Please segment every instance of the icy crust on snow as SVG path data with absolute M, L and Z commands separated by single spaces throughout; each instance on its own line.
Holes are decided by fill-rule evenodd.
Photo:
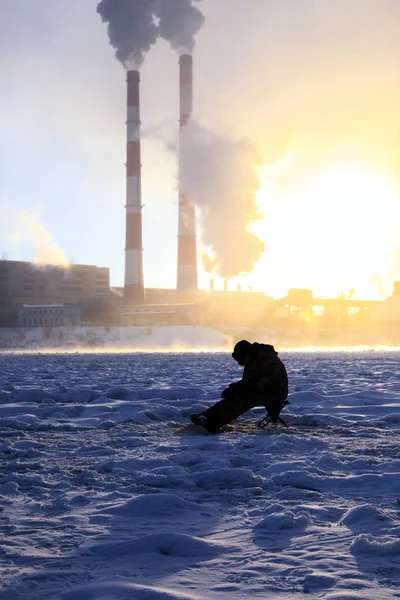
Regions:
M 355 538 L 350 547 L 353 553 L 368 554 L 376 556 L 378 555 L 383 556 L 400 555 L 400 539 L 392 537 L 384 538 L 377 538 L 369 534 L 361 534 Z
M 74 588 L 70 591 L 60 594 L 54 599 L 65 600 L 105 600 L 117 598 L 124 600 L 200 600 L 200 596 L 184 593 L 174 592 L 166 588 L 152 587 L 130 583 L 126 581 L 107 581 L 106 583 L 85 585 Z
M 283 356 L 290 375 L 290 403 L 283 414 L 291 428 L 256 428 L 264 409 L 254 409 L 214 436 L 190 424 L 189 415 L 209 407 L 228 383 L 240 377 L 241 371 L 227 354 L 198 354 L 42 355 L 0 355 L 0 531 L 1 599 L 140 599 L 234 600 L 247 598 L 300 599 L 306 594 L 319 600 L 392 600 L 400 597 L 400 401 L 399 354 L 288 354 Z

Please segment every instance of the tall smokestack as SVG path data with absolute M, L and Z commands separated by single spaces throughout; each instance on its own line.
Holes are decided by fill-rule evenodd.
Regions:
M 129 70 L 127 74 L 127 149 L 126 172 L 126 231 L 124 305 L 141 304 L 144 300 L 143 268 L 142 247 L 142 216 L 141 193 L 141 157 L 140 134 L 140 72 L 135 70 Z
M 197 290 L 197 260 L 196 237 L 196 221 L 195 206 L 191 200 L 186 197 L 180 182 L 179 189 L 179 212 L 178 237 L 177 291 L 180 293 L 189 293 Z M 191 55 L 183 54 L 180 58 L 180 129 L 181 135 L 191 116 L 193 107 L 193 60 Z M 182 142 L 180 145 L 180 164 L 181 162 Z

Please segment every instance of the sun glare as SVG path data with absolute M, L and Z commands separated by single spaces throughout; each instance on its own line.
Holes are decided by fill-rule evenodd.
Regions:
M 312 289 L 316 297 L 335 297 L 339 294 L 355 290 L 354 297 L 366 299 L 390 296 L 395 275 L 394 261 L 399 223 L 399 196 L 395 181 L 388 175 L 359 168 L 339 167 L 326 170 L 315 176 L 296 180 L 293 176 L 291 185 L 283 189 L 276 185 L 269 171 L 260 170 L 263 185 L 258 195 L 258 202 L 264 215 L 264 221 L 254 224 L 252 230 L 265 241 L 266 252 L 251 277 L 258 281 L 262 277 L 265 283 L 264 288 L 274 296 L 285 295 L 289 288 L 298 287 Z

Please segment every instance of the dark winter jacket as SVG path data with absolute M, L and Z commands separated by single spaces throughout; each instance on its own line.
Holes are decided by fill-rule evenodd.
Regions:
M 286 369 L 272 345 L 253 343 L 253 357 L 250 365 L 245 366 L 242 381 L 247 385 L 259 393 L 273 396 L 283 401 L 288 397 L 288 381 Z
M 228 397 L 238 394 L 249 394 L 272 399 L 282 402 L 288 397 L 288 379 L 285 367 L 272 345 L 252 343 L 252 355 L 251 364 L 245 365 L 242 380 L 229 386 L 223 393 L 223 397 Z

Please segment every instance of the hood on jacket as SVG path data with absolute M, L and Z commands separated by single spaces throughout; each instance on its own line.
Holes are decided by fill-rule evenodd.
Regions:
M 233 351 L 232 356 L 235 360 L 240 361 L 245 358 L 250 356 L 252 358 L 256 357 L 259 353 L 268 354 L 272 356 L 277 356 L 277 353 L 272 345 L 255 342 L 256 343 L 251 343 L 246 340 L 242 340 L 236 344 Z

